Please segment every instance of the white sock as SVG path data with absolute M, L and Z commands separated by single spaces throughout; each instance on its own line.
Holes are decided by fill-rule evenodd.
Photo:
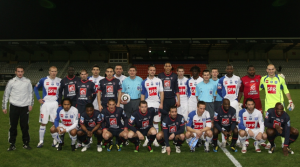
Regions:
M 226 141 L 225 138 L 224 134 L 222 132 L 222 142 L 225 142 Z
M 40 142 L 42 142 L 43 144 L 44 137 L 46 126 L 44 126 L 40 125 L 39 134 Z
M 204 143 L 209 144 L 211 142 L 212 138 L 213 137 L 210 137 L 206 136 L 206 142 Z
M 52 136 L 54 140 L 55 140 L 59 143 L 63 143 L 62 142 L 61 138 L 60 138 L 58 133 L 57 132 L 55 133 L 51 133 Z
M 185 142 L 189 143 L 192 139 L 192 137 L 191 137 L 185 140 L 187 141 Z
M 260 144 L 265 142 L 266 141 L 262 139 L 258 141 L 259 143 Z
M 73 136 L 70 135 L 71 141 L 71 145 L 75 145 L 77 139 L 77 135 Z
M 157 133 L 159 132 L 159 128 L 158 124 L 153 124 L 154 128 L 156 129 Z
M 246 144 L 245 143 L 247 137 L 245 136 L 243 137 L 239 136 L 239 139 L 242 144 Z

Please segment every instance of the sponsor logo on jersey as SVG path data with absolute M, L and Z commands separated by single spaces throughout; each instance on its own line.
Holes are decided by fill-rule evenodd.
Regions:
M 93 120 L 92 122 L 88 122 L 88 126 L 93 127 L 97 126 L 96 125 L 96 124 Z
M 267 89 L 269 94 L 276 94 L 276 85 L 267 85 Z
M 46 82 L 46 85 L 49 85 L 49 82 Z
M 72 124 L 71 119 L 62 119 L 62 123 L 66 126 L 71 126 Z
M 150 87 L 149 90 L 149 96 L 157 96 L 157 87 Z
M 229 84 L 227 83 L 229 82 L 225 81 L 225 85 Z
M 51 96 L 56 96 L 57 91 L 57 87 L 49 87 L 48 90 L 48 95 Z
M 60 83 L 56 83 L 56 84 L 58 87 Z
M 258 117 L 255 117 L 254 120 L 257 121 L 258 119 Z
M 203 129 L 203 122 L 194 122 L 194 129 Z
M 268 80 L 264 81 L 267 83 L 268 83 Z
M 256 91 L 256 83 L 250 83 L 250 91 Z
M 276 120 L 275 119 L 273 124 L 276 125 L 277 125 L 281 126 L 281 122 L 280 122 Z
M 179 94 L 182 95 L 186 95 L 186 87 L 184 86 L 180 86 L 178 87 L 179 89 Z
M 110 125 L 113 126 L 113 125 L 117 125 L 117 119 L 115 118 L 109 118 Z
M 166 87 L 170 87 L 171 85 L 170 80 L 164 80 L 164 86 Z
M 61 114 L 60 113 L 60 117 L 63 117 L 65 115 Z
M 222 125 L 229 125 L 229 118 L 222 118 Z
M 68 84 L 68 88 L 69 92 L 74 92 L 75 90 L 75 85 L 73 84 L 69 85 Z
M 254 129 L 255 127 L 255 121 L 247 121 L 246 124 L 246 128 Z
M 44 114 L 40 114 L 41 119 L 45 118 L 44 117 Z
M 109 85 L 107 85 L 106 88 L 106 93 L 113 93 L 113 86 Z
M 276 85 L 278 81 L 275 81 L 275 83 Z
M 149 83 L 146 83 L 146 86 L 149 86 Z
M 84 118 L 82 116 L 80 119 L 80 123 L 83 124 L 84 122 Z
M 142 121 L 142 127 L 148 127 L 149 125 L 149 120 L 145 120 L 147 121 Z
M 87 90 L 86 92 L 86 88 L 80 88 L 80 95 L 82 96 L 86 96 Z
M 236 85 L 231 85 L 227 86 L 227 94 L 235 94 L 236 92 Z
M 70 115 L 70 118 L 73 118 L 73 115 Z
M 191 87 L 191 95 L 194 96 L 195 96 L 196 91 L 196 87 Z
M 177 132 L 177 127 L 175 126 L 170 126 L 169 129 L 169 133 L 173 133 Z
M 130 121 L 129 119 L 129 123 L 131 123 L 132 124 L 135 118 L 134 116 L 131 116 Z

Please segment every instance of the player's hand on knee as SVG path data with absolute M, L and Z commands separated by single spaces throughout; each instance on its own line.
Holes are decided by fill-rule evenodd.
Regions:
M 166 147 L 167 154 L 170 155 L 171 149 L 169 145 L 168 147 Z
M 282 134 L 282 127 L 277 124 L 276 123 L 275 128 L 279 134 Z

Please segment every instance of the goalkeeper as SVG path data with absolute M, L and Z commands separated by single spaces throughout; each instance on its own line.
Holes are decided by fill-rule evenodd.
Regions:
M 260 85 L 260 92 L 263 88 L 265 91 L 266 96 L 265 99 L 265 110 L 264 108 L 265 114 L 267 110 L 271 108 L 274 108 L 276 103 L 279 102 L 281 102 L 284 106 L 284 97 L 282 91 L 284 92 L 287 97 L 289 101 L 289 105 L 286 107 L 291 111 L 293 110 L 295 106 L 294 105 L 288 89 L 284 78 L 280 75 L 275 74 L 276 70 L 274 65 L 272 64 L 271 64 L 267 66 L 267 73 L 269 74 L 261 78 Z
M 274 108 L 276 103 L 280 102 L 284 107 L 284 97 L 282 91 L 284 92 L 286 96 L 289 101 L 289 103 L 287 107 L 291 112 L 295 107 L 288 89 L 283 75 L 277 75 L 275 66 L 272 64 L 268 64 L 266 72 L 267 70 L 268 75 L 262 77 L 260 81 L 260 91 L 264 89 L 265 91 L 265 109 L 264 107 L 265 115 L 269 108 Z M 264 148 L 269 149 L 270 145 L 270 143 L 268 143 L 266 147 Z M 282 138 L 282 141 L 284 141 L 284 138 Z

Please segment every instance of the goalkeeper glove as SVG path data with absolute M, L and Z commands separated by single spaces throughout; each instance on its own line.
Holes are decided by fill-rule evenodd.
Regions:
M 289 100 L 289 105 L 286 107 L 291 111 L 293 111 L 295 107 L 295 106 L 292 100 Z

